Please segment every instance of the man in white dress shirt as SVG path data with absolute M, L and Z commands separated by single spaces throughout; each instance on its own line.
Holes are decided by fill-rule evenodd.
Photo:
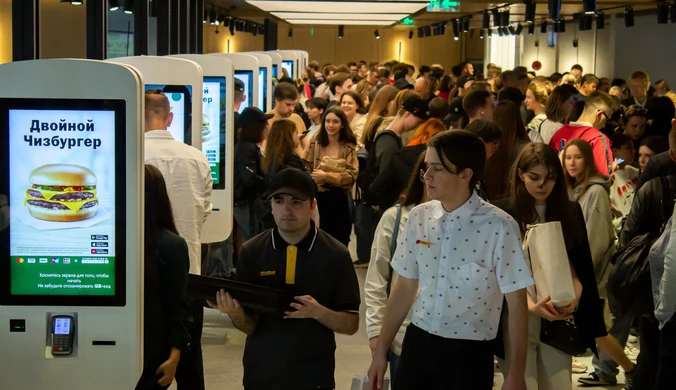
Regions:
M 413 304 L 413 315 L 403 343 L 394 389 L 454 389 L 491 390 L 493 385 L 493 348 L 490 341 L 497 337 L 504 297 L 509 307 L 509 349 L 514 364 L 510 366 L 503 389 L 526 389 L 524 377 L 527 341 L 527 314 L 526 287 L 534 284 L 523 254 L 518 226 L 510 216 L 479 198 L 473 190 L 483 172 L 485 164 L 485 149 L 482 141 L 469 131 L 443 132 L 429 141 L 425 159 L 428 168 L 424 176 L 430 202 L 417 206 L 412 210 L 392 261 L 392 268 L 401 276 L 394 282 L 369 374 L 372 389 L 380 389 L 387 366 L 387 353 L 402 322 Z
M 176 226 L 181 237 L 185 239 L 189 249 L 190 265 L 190 273 L 200 275 L 201 271 L 200 239 L 203 224 L 211 211 L 212 175 L 206 155 L 194 147 L 176 141 L 167 129 L 173 120 L 168 99 L 161 90 L 150 90 L 145 93 L 145 163 L 157 167 L 164 176 Z M 203 304 L 196 301 L 193 305 L 194 328 L 191 332 L 192 341 L 190 350 L 182 354 L 176 375 L 179 389 L 204 390 L 204 385 L 201 340 L 203 317 Z

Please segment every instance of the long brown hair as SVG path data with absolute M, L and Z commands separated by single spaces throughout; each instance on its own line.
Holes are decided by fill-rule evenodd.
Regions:
M 281 119 L 274 122 L 268 134 L 267 142 L 267 146 L 265 151 L 265 155 L 261 163 L 261 169 L 265 174 L 275 164 L 279 166 L 283 164 L 285 157 L 290 154 L 295 152 L 296 146 L 292 135 L 297 131 L 295 123 L 288 119 Z
M 388 114 L 388 108 L 391 101 L 395 99 L 398 91 L 395 87 L 390 85 L 382 87 L 377 93 L 376 96 L 369 106 L 369 110 L 360 142 L 365 145 L 370 139 L 374 138 L 376 133 L 375 124 L 378 119 Z
M 579 94 L 578 90 L 573 86 L 564 84 L 556 87 L 550 96 L 545 106 L 545 112 L 548 119 L 553 122 L 564 123 L 570 111 L 566 106 L 567 103 L 570 98 Z
M 525 234 L 527 224 L 538 223 L 538 214 L 535 207 L 535 200 L 526 188 L 518 173 L 525 174 L 536 166 L 541 165 L 546 166 L 548 173 L 548 179 L 556 181 L 554 187 L 546 202 L 546 222 L 560 221 L 564 229 L 573 226 L 573 215 L 572 204 L 569 199 L 568 190 L 562 166 L 556 152 L 546 144 L 531 142 L 522 151 L 511 169 L 510 176 L 511 197 L 510 205 L 515 212 L 514 217 L 519 225 L 522 235 Z
M 521 115 L 520 110 L 516 103 L 509 101 L 502 101 L 495 108 L 493 117 L 495 122 L 502 130 L 502 134 L 499 147 L 495 154 L 488 160 L 485 176 L 486 187 L 487 193 L 491 195 L 491 200 L 498 200 L 509 196 L 509 187 L 505 179 L 508 175 L 509 171 L 517 156 L 517 144 L 521 141 L 529 141 Z
M 322 118 L 321 127 L 316 136 L 317 142 L 323 147 L 327 147 L 329 144 L 329 137 L 325 125 L 326 118 L 330 113 L 335 115 L 341 120 L 341 127 L 339 137 L 339 141 L 342 143 L 348 143 L 356 145 L 356 138 L 350 126 L 350 123 L 340 106 L 334 105 L 326 110 Z
M 577 187 L 582 182 L 582 190 L 579 196 L 578 200 L 582 198 L 582 197 L 589 187 L 590 178 L 596 176 L 601 176 L 596 167 L 591 146 L 585 141 L 581 139 L 575 139 L 568 142 L 565 147 L 563 157 L 564 165 L 569 147 L 576 146 L 580 151 L 584 161 L 584 170 L 582 174 L 582 177 L 577 179 L 570 176 L 566 168 L 564 171 L 565 177 L 569 188 L 571 191 Z

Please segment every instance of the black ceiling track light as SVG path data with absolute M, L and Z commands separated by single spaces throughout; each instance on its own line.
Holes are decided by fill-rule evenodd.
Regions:
M 634 25 L 634 12 L 633 7 L 629 6 L 628 5 L 625 9 L 624 13 L 625 23 L 625 27 L 633 27 Z
M 596 0 L 583 0 L 583 10 L 585 14 L 593 15 L 596 14 Z
M 482 14 L 482 27 L 483 29 L 487 29 L 490 28 L 490 15 L 488 11 L 486 9 Z
M 528 35 L 533 35 L 535 32 L 535 25 L 536 24 L 532 23 L 528 25 Z
M 119 1 L 117 0 L 109 0 L 108 3 L 109 11 L 112 12 L 119 10 Z
M 123 5 L 123 10 L 125 14 L 133 14 L 134 2 L 133 0 L 124 0 Z
M 413 31 L 411 31 L 413 30 L 409 31 L 409 36 L 408 34 L 409 39 L 412 39 L 414 35 Z
M 561 15 L 561 0 L 548 0 L 548 18 L 552 20 L 556 20 L 560 19 Z
M 605 14 L 602 12 L 596 14 L 596 29 L 604 29 L 605 27 Z
M 669 21 L 669 4 L 665 2 L 659 2 L 657 8 L 657 20 L 658 24 L 667 24 Z
M 546 19 L 541 23 L 540 28 L 540 32 L 544 34 L 544 33 L 548 33 L 547 32 L 548 23 Z
M 526 4 L 525 21 L 530 24 L 533 24 L 535 21 L 536 8 L 536 4 L 534 0 L 530 1 L 526 2 Z

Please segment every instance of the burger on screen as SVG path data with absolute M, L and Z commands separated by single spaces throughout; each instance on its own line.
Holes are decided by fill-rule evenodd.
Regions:
M 97 211 L 99 204 L 96 194 L 96 187 L 97 179 L 95 175 L 90 169 L 78 165 L 66 164 L 49 164 L 37 168 L 30 174 L 29 181 L 32 186 L 26 190 L 25 204 L 30 214 L 35 218 L 42 220 L 60 222 L 70 222 L 84 220 L 94 217 Z

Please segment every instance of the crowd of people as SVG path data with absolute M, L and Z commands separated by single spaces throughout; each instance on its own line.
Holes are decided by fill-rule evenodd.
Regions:
M 162 372 L 160 388 L 175 376 L 180 388 L 204 389 L 200 340 L 204 305 L 169 290 L 185 282 L 186 273 L 205 274 L 293 291 L 296 299 L 282 319 L 248 312 L 224 290 L 207 304 L 230 316 L 234 325 L 248 335 L 243 364 L 245 389 L 334 389 L 335 333 L 353 334 L 358 330 L 360 295 L 355 268 L 367 268 L 364 296 L 368 342 L 374 356 L 369 375 L 371 389 L 381 389 L 388 365 L 393 389 L 491 389 L 496 356 L 505 379 L 503 389 L 572 389 L 574 373 L 590 372 L 576 386 L 614 385 L 621 366 L 627 389 L 667 389 L 676 382 L 671 368 L 676 366 L 675 240 L 671 243 L 673 201 L 676 197 L 676 98 L 664 80 L 653 83 L 644 71 L 635 71 L 626 80 L 599 78 L 576 65 L 567 74 L 537 75 L 521 66 L 507 71 L 489 63 L 484 76 L 466 61 L 447 71 L 438 65 L 415 67 L 394 61 L 321 66 L 313 60 L 302 80 L 280 79 L 274 90 L 274 108 L 269 114 L 250 106 L 239 115 L 234 158 L 234 231 L 226 243 L 199 244 L 202 223 L 211 210 L 211 177 L 205 155 L 172 139 L 166 129 L 173 119 L 165 95 L 150 90 L 146 95 L 146 193 L 163 200 L 146 211 L 146 301 L 153 294 L 165 320 L 154 325 L 165 337 L 146 338 L 146 347 L 164 352 L 145 356 L 144 381 Z M 532 226 L 548 222 L 560 222 L 576 298 L 562 307 L 539 295 L 522 242 Z M 625 295 L 650 297 L 630 304 L 614 294 L 616 284 L 648 275 L 649 283 L 627 285 Z M 567 340 L 595 354 L 591 369 L 575 359 Z M 624 350 L 631 333 L 639 335 L 641 349 L 635 365 Z M 641 275 L 620 273 L 618 264 L 632 256 Z M 346 247 L 355 236 L 357 259 L 352 260 Z

